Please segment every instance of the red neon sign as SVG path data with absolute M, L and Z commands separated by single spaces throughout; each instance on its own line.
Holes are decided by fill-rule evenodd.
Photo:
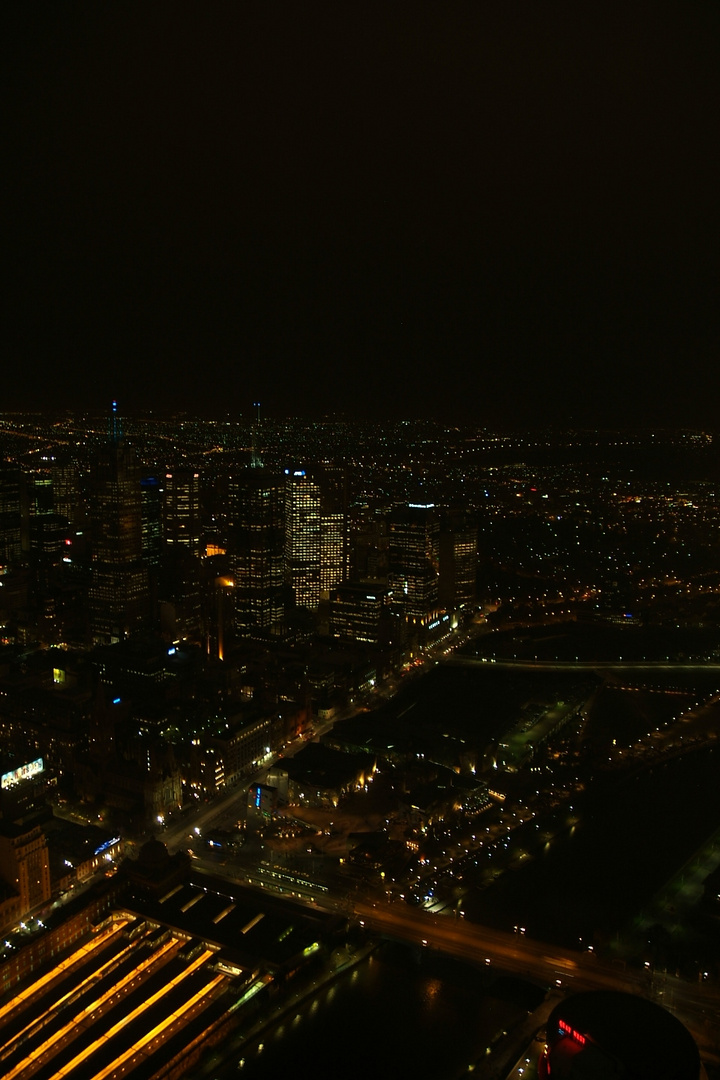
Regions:
M 580 1045 L 584 1045 L 586 1041 L 586 1037 L 574 1029 L 566 1022 L 562 1020 L 559 1020 L 559 1027 L 560 1033 L 568 1035 Z

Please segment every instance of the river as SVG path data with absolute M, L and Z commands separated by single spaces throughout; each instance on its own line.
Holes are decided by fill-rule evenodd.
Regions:
M 438 956 L 385 942 L 375 953 L 341 976 L 229 1060 L 222 1071 L 214 1071 L 216 1077 L 259 1077 L 294 1075 L 323 1078 L 342 1076 L 344 1080 L 397 1078 L 423 1080 L 454 1080 L 484 1055 L 488 1045 L 498 1034 L 519 1022 L 543 999 L 543 992 L 514 980 L 500 979 L 490 984 L 484 972 Z

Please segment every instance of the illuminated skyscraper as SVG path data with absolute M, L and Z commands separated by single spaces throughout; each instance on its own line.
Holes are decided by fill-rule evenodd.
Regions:
M 45 468 L 34 471 L 31 478 L 31 488 L 29 500 L 29 513 L 31 518 L 53 513 L 53 484 L 50 469 L 47 465 Z
M 285 499 L 285 578 L 292 590 L 296 606 L 316 610 L 320 600 L 320 489 L 304 469 L 286 470 Z
M 174 469 L 167 472 L 164 479 L 163 520 L 163 532 L 165 545 L 169 548 L 181 547 L 195 555 L 200 555 L 202 537 L 200 495 L 200 474 L 192 469 Z
M 255 637 L 281 634 L 284 621 L 284 479 L 257 465 L 231 478 L 228 493 L 230 565 L 235 586 L 236 628 L 239 633 Z
M 27 610 L 31 595 L 31 579 L 26 559 L 27 537 L 27 522 L 24 478 L 20 469 L 11 464 L 0 461 L 0 639 L 8 640 L 6 628 L 22 611 Z
M 156 567 L 160 564 L 163 542 L 163 531 L 162 520 L 163 498 L 164 493 L 162 481 L 157 475 L 144 475 L 141 480 L 142 549 L 144 558 L 148 566 Z
M 348 557 L 346 516 L 343 508 L 337 503 L 334 508 L 331 504 L 321 513 L 320 591 L 322 599 L 328 599 L 331 588 L 346 579 Z
M 347 641 L 357 642 L 375 645 L 388 642 L 391 634 L 391 622 L 389 610 L 391 598 L 391 591 L 388 586 L 356 581 L 340 583 L 330 590 L 330 636 Z
M 85 504 L 80 489 L 80 484 L 77 466 L 73 462 L 63 459 L 55 459 L 51 466 L 53 501 L 53 508 L 55 512 L 63 517 L 75 528 L 80 527 L 85 524 Z
M 21 479 L 20 469 L 10 464 L 0 461 L 0 567 L 9 565 L 21 558 L 22 554 Z
M 331 588 L 347 577 L 347 521 L 343 477 L 341 471 L 318 467 L 311 469 L 285 469 L 285 580 L 292 588 L 296 606 L 316 611 L 322 598 L 327 598 Z
M 478 524 L 465 514 L 451 514 L 443 520 L 440 533 L 439 560 L 439 592 L 440 602 L 443 608 L 453 610 L 470 606 L 474 603 L 477 593 Z
M 149 616 L 148 574 L 142 555 L 142 510 L 140 474 L 133 451 L 125 442 L 114 402 L 108 443 L 91 473 L 92 576 L 89 597 L 91 632 L 94 640 L 104 642 L 120 640 L 143 625 Z
M 389 516 L 388 582 L 408 621 L 423 624 L 435 616 L 439 607 L 439 519 L 432 505 L 411 504 L 407 507 L 395 511 Z

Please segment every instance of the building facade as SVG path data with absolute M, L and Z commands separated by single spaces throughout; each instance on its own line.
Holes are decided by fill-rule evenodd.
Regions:
M 20 469 L 8 463 L 0 461 L 0 568 L 5 567 L 21 559 L 22 555 L 22 533 L 21 496 L 22 478 Z
M 390 618 L 389 609 L 392 593 L 388 586 L 348 581 L 337 585 L 330 590 L 330 635 L 344 641 L 350 641 L 376 645 L 387 642 L 390 636 L 389 622 Z
M 261 467 L 247 469 L 232 478 L 229 487 L 229 530 L 230 567 L 234 583 L 235 615 L 236 629 L 241 635 L 260 638 L 281 635 L 284 622 L 285 490 L 282 478 Z
M 439 593 L 439 566 L 440 532 L 439 518 L 433 505 L 410 504 L 391 513 L 388 523 L 388 583 L 392 590 L 394 599 L 400 606 L 406 621 L 423 625 L 436 617 L 440 606 Z
M 316 611 L 322 599 L 328 599 L 330 588 L 346 578 L 348 563 L 347 518 L 343 473 L 339 470 L 316 467 L 311 470 L 303 468 L 285 470 L 285 580 L 290 587 L 297 607 Z
M 94 641 L 102 642 L 119 641 L 147 622 L 150 604 L 147 569 L 143 557 L 141 476 L 134 453 L 125 441 L 115 409 L 111 418 L 108 443 L 99 455 L 91 475 L 91 524 L 93 545 L 89 599 L 91 633 Z
M 439 598 L 443 609 L 454 610 L 470 607 L 476 602 L 477 591 L 478 531 L 476 521 L 464 514 L 455 514 L 446 516 L 441 525 L 439 544 Z
M 195 556 L 201 553 L 202 535 L 200 489 L 200 474 L 192 469 L 174 469 L 165 473 L 163 487 L 163 532 L 164 542 L 167 548 L 184 548 Z
M 50 900 L 51 894 L 50 868 L 47 841 L 42 825 L 18 822 L 3 822 L 0 826 L 0 877 L 19 898 L 19 913 L 21 918 Z

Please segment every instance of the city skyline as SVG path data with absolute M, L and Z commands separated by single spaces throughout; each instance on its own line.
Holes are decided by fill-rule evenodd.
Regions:
M 16 16 L 10 65 L 10 199 L 3 410 L 61 407 L 98 408 L 117 397 L 128 416 L 152 404 L 214 415 L 249 415 L 256 399 L 269 417 L 341 414 L 362 419 L 413 419 L 519 427 L 564 424 L 713 426 L 712 368 L 717 352 L 718 153 L 713 124 L 720 98 L 716 60 L 720 21 L 712 4 L 668 2 L 632 8 L 566 4 L 502 9 L 413 7 L 412 17 L 381 7 L 302 12 L 292 5 L 170 14 L 160 8 Z
M 13 1076 L 35 1068 L 164 1074 L 255 1075 L 307 1053 L 322 1077 L 369 1031 L 383 1051 L 377 1075 L 455 1076 L 484 1062 L 502 1075 L 530 1077 L 545 1041 L 552 1064 L 590 1032 L 569 1012 L 554 1035 L 547 1022 L 554 1004 L 572 989 L 629 991 L 676 1014 L 695 1076 L 698 1060 L 717 1061 L 718 945 L 717 721 L 720 698 L 717 442 L 701 431 L 505 434 L 428 424 L 264 423 L 126 417 L 114 400 L 109 416 L 24 414 L 1 417 L 0 510 L 0 973 L 7 1015 L 0 1055 Z M 415 1067 L 407 1050 L 421 1021 L 426 1038 Z M 431 983 L 436 1023 L 428 1029 L 425 988 Z M 522 1023 L 498 1021 L 497 999 Z

